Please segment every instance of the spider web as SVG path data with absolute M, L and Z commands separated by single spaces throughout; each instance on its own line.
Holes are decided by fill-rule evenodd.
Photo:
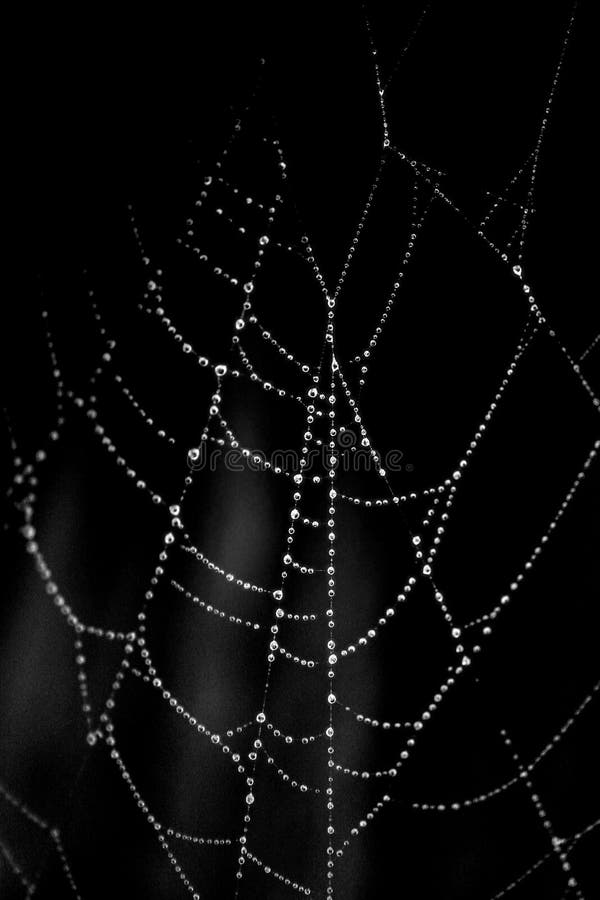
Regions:
M 169 248 L 154 240 L 143 200 L 128 207 L 130 270 L 125 278 L 89 265 L 75 286 L 78 308 L 43 307 L 39 339 L 49 363 L 55 412 L 45 442 L 33 450 L 17 410 L 7 410 L 14 471 L 9 496 L 29 563 L 40 578 L 53 613 L 70 636 L 82 726 L 72 727 L 89 760 L 101 756 L 137 809 L 157 850 L 169 862 L 159 895 L 349 897 L 350 885 L 375 883 L 369 862 L 361 875 L 360 854 L 379 859 L 372 835 L 383 821 L 395 852 L 411 857 L 406 813 L 455 821 L 507 801 L 516 805 L 497 815 L 505 832 L 518 818 L 527 837 L 508 862 L 488 858 L 489 873 L 469 896 L 500 898 L 521 890 L 549 869 L 557 896 L 587 897 L 575 855 L 600 823 L 596 812 L 567 832 L 557 825 L 544 768 L 594 712 L 600 680 L 574 699 L 567 714 L 531 743 L 496 714 L 508 668 L 498 644 L 507 627 L 537 635 L 544 612 L 530 620 L 518 604 L 545 589 L 538 573 L 574 516 L 598 453 L 598 400 L 588 370 L 599 346 L 596 335 L 574 356 L 554 328 L 527 274 L 525 257 L 541 153 L 576 13 L 571 14 L 531 151 L 501 189 L 488 194 L 480 217 L 473 218 L 455 198 L 450 176 L 396 143 L 391 88 L 400 71 L 395 64 L 385 73 L 372 25 L 365 23 L 365 43 L 378 119 L 380 157 L 337 277 L 327 275 L 293 197 L 293 167 L 266 89 L 270 70 L 263 59 L 256 85 Z M 551 389 L 564 390 L 567 421 L 583 436 L 535 509 L 521 511 L 520 535 L 507 547 L 501 501 L 505 483 L 480 495 L 479 481 L 497 461 L 485 453 L 492 434 L 510 470 L 511 399 L 518 392 L 537 401 L 536 371 L 544 366 Z M 420 358 L 444 371 L 444 313 L 418 304 L 431 291 L 424 242 L 435 216 L 457 266 L 468 319 L 497 334 L 463 370 L 467 382 L 491 360 L 473 393 L 478 404 L 447 434 L 432 402 L 412 395 L 404 368 Z M 55 537 L 64 469 L 59 456 L 89 444 L 95 447 L 83 473 L 108 465 L 121 471 L 99 482 L 94 502 L 106 502 L 115 533 L 108 538 L 108 553 L 132 552 L 121 571 L 129 573 L 121 590 L 96 569 L 89 577 L 100 586 L 86 599 L 84 570 L 69 572 Z M 6 871 L 25 896 L 33 896 L 53 863 L 64 889 L 81 898 L 94 894 L 82 859 L 76 867 L 64 838 L 73 802 L 92 793 L 76 781 L 61 821 L 35 810 L 8 782 L 0 785 L 3 803 L 14 818 L 0 845 Z M 485 740 L 485 770 L 453 779 L 452 764 L 477 767 L 467 745 Z M 482 524 L 499 556 L 489 556 L 472 531 L 481 515 L 491 508 L 500 524 Z M 172 762 L 186 746 L 186 792 L 174 803 Z M 420 467 L 419 444 L 406 425 L 413 417 L 437 451 Z M 26 825 L 33 834 L 33 861 L 25 866 L 13 837 Z M 489 314 L 481 311 L 479 278 L 488 261 L 491 274 Z M 190 304 L 197 300 L 211 308 L 205 335 Z M 400 61 L 431 14 L 426 8 L 403 46 Z M 416 463 L 389 469 L 390 447 Z M 518 462 L 528 441 L 542 425 L 532 412 L 531 430 L 519 441 Z M 482 700 L 481 680 L 498 669 L 501 675 Z M 368 598 L 360 584 L 361 565 L 370 565 Z M 394 688 L 381 712 L 382 685 L 391 678 Z M 224 526 L 210 526 L 218 509 L 228 510 Z M 369 303 L 344 303 L 362 292 L 369 285 Z M 531 471 L 514 477 L 517 497 Z M 387 394 L 405 406 L 398 418 Z M 449 770 L 437 758 L 441 741 Z M 479 268 L 470 284 L 471 255 Z M 400 317 L 403 332 L 389 332 Z

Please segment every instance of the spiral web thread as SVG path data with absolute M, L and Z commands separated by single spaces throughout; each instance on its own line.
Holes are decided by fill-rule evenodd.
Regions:
M 493 607 L 473 620 L 459 623 L 435 580 L 435 558 L 463 478 L 523 356 L 543 333 L 552 339 L 597 415 L 600 403 L 585 375 L 585 365 L 597 351 L 600 335 L 593 338 L 578 360 L 572 357 L 538 306 L 524 272 L 523 259 L 542 144 L 576 12 L 572 12 L 533 150 L 479 223 L 474 225 L 441 186 L 441 173 L 407 155 L 392 142 L 385 90 L 371 31 L 367 22 L 382 135 L 380 163 L 336 285 L 326 283 L 306 233 L 288 243 L 277 238 L 276 221 L 290 205 L 286 192 L 287 163 L 278 137 L 264 134 L 261 139 L 281 186 L 273 198 L 242 197 L 228 166 L 229 151 L 252 124 L 251 104 L 245 109 L 201 193 L 178 243 L 236 291 L 238 308 L 232 318 L 232 364 L 208 359 L 170 317 L 161 276 L 144 245 L 143 233 L 130 206 L 131 223 L 147 278 L 138 316 L 156 319 L 179 351 L 214 376 L 214 389 L 198 445 L 182 450 L 177 438 L 159 426 L 119 373 L 115 359 L 120 345 L 108 328 L 93 290 L 89 291 L 90 314 L 105 348 L 85 392 L 74 391 L 63 377 L 48 311 L 43 314 L 57 402 L 56 419 L 45 446 L 27 454 L 11 435 L 15 474 L 9 495 L 22 518 L 20 529 L 30 558 L 59 614 L 73 631 L 78 683 L 89 748 L 104 746 L 180 880 L 195 900 L 202 895 L 177 858 L 177 843 L 186 842 L 208 850 L 232 849 L 235 897 L 239 895 L 246 870 L 254 866 L 292 892 L 315 897 L 334 897 L 336 868 L 381 811 L 394 802 L 393 788 L 418 746 L 419 738 L 448 694 L 458 691 L 490 634 L 549 543 L 598 454 L 600 441 L 594 442 L 542 535 Z M 441 204 L 466 221 L 476 239 L 511 270 L 528 313 L 515 350 L 488 409 L 461 458 L 443 481 L 417 493 L 397 495 L 361 415 L 361 393 L 423 224 L 433 207 Z M 55 453 L 71 409 L 88 417 L 97 440 L 144 498 L 162 509 L 166 525 L 158 559 L 131 631 L 111 631 L 83 621 L 54 578 L 36 536 L 36 487 L 49 453 Z M 164 824 L 144 800 L 120 752 L 113 717 L 124 681 L 142 680 L 193 729 L 211 752 L 224 754 L 240 777 L 244 815 L 238 831 L 225 837 L 199 837 Z M 190 711 L 163 683 L 145 637 L 157 585 L 166 584 L 227 627 L 239 627 L 264 635 L 265 672 L 261 703 L 253 718 L 220 734 Z M 222 567 L 199 550 L 185 524 L 186 501 L 202 444 L 238 449 L 258 467 L 290 484 L 289 527 L 283 548 L 279 584 L 257 585 Z M 350 707 L 336 692 L 336 667 L 376 639 L 419 584 L 430 584 L 455 652 L 455 660 L 421 715 L 410 722 L 380 721 Z M 424 499 L 427 512 L 418 531 L 406 529 L 415 567 L 395 600 L 374 623 L 345 647 L 336 642 L 336 517 L 341 503 L 371 509 L 404 507 Z M 339 359 L 336 350 L 336 310 L 364 227 L 380 190 L 384 166 L 408 167 L 414 178 L 411 234 L 376 330 L 366 338 L 363 351 L 351 359 Z M 327 821 L 322 883 L 306 885 L 254 853 L 251 828 L 260 808 L 259 762 L 271 766 L 288 786 L 324 808 Z M 260 286 L 255 283 L 273 247 L 305 261 L 327 309 L 320 362 L 312 366 L 289 351 L 258 318 Z M 560 867 L 565 896 L 584 897 L 569 856 L 574 847 L 600 824 L 600 817 L 570 836 L 558 836 L 535 785 L 535 770 L 597 698 L 599 680 L 533 759 L 522 760 L 506 729 L 497 729 L 514 764 L 514 776 L 482 794 L 443 804 L 412 802 L 412 808 L 429 814 L 457 812 L 484 803 L 513 788 L 527 794 L 547 833 L 548 851 L 494 894 L 492 900 L 505 896 L 553 859 Z M 286 404 L 300 406 L 304 419 L 299 468 L 290 470 L 243 446 L 220 410 L 229 384 L 234 380 L 250 381 Z M 104 380 L 114 381 L 133 411 L 152 430 L 181 453 L 184 472 L 180 494 L 166 501 L 121 453 L 101 422 L 97 400 Z M 269 715 L 269 693 L 273 670 L 283 659 L 292 665 L 326 672 L 323 727 L 318 734 L 289 736 Z M 170 555 L 181 551 L 241 591 L 264 595 L 272 617 L 255 620 L 242 613 L 221 610 L 169 574 Z M 399 742 L 393 765 L 378 771 L 362 771 L 343 765 L 343 749 L 335 738 L 340 716 L 353 717 L 358 728 L 398 732 Z M 202 217 L 217 215 L 239 233 L 255 253 L 251 273 L 246 279 L 228 274 L 197 242 L 197 227 Z M 371 496 L 353 496 L 338 490 L 338 464 L 348 431 L 355 428 L 373 463 L 372 477 L 380 486 Z M 98 639 L 122 645 L 122 658 L 103 706 L 94 710 L 89 696 L 84 641 Z M 264 739 L 323 746 L 324 781 L 310 786 L 278 766 Z M 365 809 L 352 826 L 341 830 L 336 819 L 336 796 L 351 789 L 353 779 L 379 779 L 389 785 L 371 809 Z M 59 831 L 2 783 L 0 798 L 45 834 L 58 855 L 69 889 L 77 898 L 82 896 Z M 263 379 L 242 340 L 250 329 L 261 335 L 267 348 L 290 366 L 299 386 L 293 391 Z M 299 657 L 282 642 L 283 626 L 309 627 L 318 620 L 327 622 L 327 643 L 318 659 Z M 299 614 L 286 609 L 286 582 L 291 572 L 325 581 L 323 605 Z M 516 229 L 503 247 L 489 237 L 490 221 L 524 183 L 526 192 Z M 294 558 L 294 545 L 300 528 L 314 528 L 327 551 L 327 566 L 319 570 Z M 29 897 L 36 892 L 37 877 L 23 870 L 14 849 L 2 838 L 0 856 Z M 328 507 L 327 519 L 315 520 L 301 510 L 306 489 L 322 491 Z M 311 446 L 326 447 L 324 471 L 312 476 L 302 472 Z M 264 226 L 256 236 L 240 222 L 243 202 L 262 218 Z M 227 197 L 231 211 L 217 206 L 213 196 L 216 187 Z M 240 749 L 247 733 L 253 734 L 250 753 Z

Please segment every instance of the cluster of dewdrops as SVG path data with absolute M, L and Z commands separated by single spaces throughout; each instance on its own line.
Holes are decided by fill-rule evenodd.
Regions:
M 56 416 L 45 444 L 27 460 L 13 439 L 14 475 L 9 494 L 21 516 L 20 532 L 49 599 L 73 631 L 74 660 L 88 748 L 106 747 L 131 796 L 152 830 L 173 871 L 194 900 L 202 896 L 173 852 L 174 841 L 205 848 L 236 849 L 236 898 L 249 862 L 266 876 L 303 895 L 334 897 L 336 863 L 382 810 L 397 801 L 391 791 L 440 706 L 467 675 L 494 626 L 541 555 L 582 484 L 600 448 L 596 440 L 545 531 L 497 601 L 473 621 L 463 622 L 436 582 L 436 560 L 462 482 L 523 357 L 541 332 L 553 338 L 596 412 L 600 405 L 583 367 L 598 345 L 598 335 L 576 360 L 549 325 L 523 273 L 523 248 L 531 215 L 539 156 L 572 22 L 566 36 L 534 150 L 472 233 L 511 269 L 524 299 L 525 321 L 513 353 L 479 425 L 442 482 L 405 495 L 394 490 L 361 410 L 361 393 L 368 380 L 370 362 L 392 314 L 425 221 L 439 203 L 466 219 L 462 211 L 440 186 L 444 173 L 409 156 L 392 142 L 385 83 L 369 28 L 382 133 L 380 160 L 336 284 L 329 288 L 308 236 L 301 229 L 297 240 L 275 237 L 277 218 L 286 203 L 287 164 L 278 138 L 261 138 L 278 174 L 279 186 L 269 199 L 243 193 L 225 174 L 231 144 L 242 130 L 240 119 L 212 174 L 204 176 L 202 189 L 178 245 L 231 287 L 236 307 L 232 319 L 231 350 L 237 366 L 208 358 L 180 328 L 171 313 L 162 270 L 152 265 L 130 206 L 132 228 L 146 278 L 138 313 L 157 322 L 191 366 L 199 367 L 213 379 L 204 424 L 195 447 L 184 448 L 124 380 L 121 364 L 125 350 L 108 329 L 93 290 L 89 290 L 89 306 L 101 349 L 85 389 L 72 390 L 62 370 L 46 311 L 43 318 L 56 397 Z M 109 629 L 85 622 L 51 570 L 40 545 L 36 521 L 39 473 L 51 449 L 59 443 L 67 418 L 67 405 L 84 417 L 107 456 L 162 517 L 163 531 L 156 562 L 133 626 L 129 630 Z M 126 678 L 152 689 L 208 748 L 225 756 L 238 780 L 243 814 L 237 835 L 192 835 L 161 821 L 142 796 L 117 744 L 113 713 Z M 164 682 L 149 645 L 148 622 L 159 585 L 164 584 L 201 613 L 256 635 L 265 670 L 261 704 L 249 720 L 218 730 L 189 709 Z M 289 480 L 291 495 L 278 582 L 259 585 L 211 558 L 195 545 L 185 523 L 186 501 L 203 448 L 211 441 L 240 451 L 258 469 Z M 406 720 L 370 715 L 349 705 L 335 684 L 339 665 L 372 644 L 411 599 L 418 585 L 426 585 L 443 620 L 454 656 L 429 701 L 415 718 Z M 391 508 L 401 516 L 412 558 L 395 597 L 386 598 L 377 620 L 343 647 L 336 641 L 336 594 L 337 516 L 341 503 L 373 510 Z M 343 361 L 336 354 L 335 318 L 349 271 L 389 165 L 409 166 L 413 180 L 407 236 L 377 324 L 360 353 Z M 276 869 L 252 850 L 252 829 L 261 801 L 259 760 L 272 769 L 283 786 L 324 805 L 326 850 L 324 892 Z M 259 275 L 272 251 L 294 254 L 306 265 L 324 302 L 323 354 L 317 366 L 300 358 L 261 320 Z M 265 455 L 243 446 L 221 410 L 228 382 L 242 379 L 303 412 L 299 469 L 270 464 Z M 409 799 L 411 809 L 432 812 L 459 811 L 488 802 L 522 784 L 550 840 L 549 852 L 494 896 L 500 899 L 554 854 L 558 857 L 568 891 L 583 897 L 569 858 L 570 851 L 600 820 L 569 837 L 559 837 L 531 777 L 536 767 L 557 745 L 598 693 L 600 681 L 530 763 L 522 763 L 506 730 L 499 732 L 517 767 L 515 776 L 472 797 L 440 802 Z M 99 391 L 111 384 L 137 417 L 176 454 L 185 471 L 179 495 L 164 499 L 121 450 L 102 422 Z M 312 670 L 324 681 L 322 725 L 314 734 L 292 734 L 268 714 L 272 673 L 280 660 Z M 171 554 L 185 554 L 237 592 L 263 596 L 268 601 L 262 616 L 219 607 L 167 573 Z M 352 717 L 358 725 L 398 734 L 391 764 L 376 770 L 347 766 L 337 735 L 337 715 Z M 212 258 L 201 246 L 200 216 L 218 218 L 253 247 L 254 257 L 250 273 L 244 276 Z M 377 488 L 373 495 L 353 496 L 340 490 L 338 462 L 350 426 L 373 461 Z M 94 639 L 122 644 L 122 656 L 104 702 L 94 710 L 88 683 L 86 641 Z M 321 783 L 309 784 L 279 763 L 270 741 L 323 747 L 325 775 Z M 352 779 L 386 781 L 384 794 L 349 828 L 342 830 L 336 814 L 336 791 L 348 792 Z M 519 226 L 504 247 L 489 238 L 489 223 L 521 179 L 528 185 Z M 264 346 L 300 378 L 298 390 L 286 389 L 263 377 L 244 340 L 252 328 Z M 282 639 L 283 625 L 326 626 L 326 638 L 319 658 L 307 658 L 288 649 Z M 0 796 L 50 836 L 73 894 L 79 895 L 60 835 L 0 783 Z M 315 608 L 299 612 L 287 608 L 290 573 L 314 579 Z M 313 566 L 297 558 L 294 545 L 301 528 L 313 528 L 323 537 L 323 559 Z M 303 511 L 304 493 L 309 486 L 325 492 L 327 513 L 318 521 Z M 30 897 L 37 885 L 16 863 L 10 849 L 0 842 L 0 853 Z M 325 471 L 310 476 L 305 470 L 312 447 L 326 449 Z M 403 510 L 424 503 L 417 527 L 409 527 Z M 263 219 L 257 236 L 243 219 L 244 208 Z M 229 197 L 235 212 L 213 198 L 215 188 Z

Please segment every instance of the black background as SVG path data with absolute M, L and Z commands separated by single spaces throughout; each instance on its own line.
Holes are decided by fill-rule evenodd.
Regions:
M 100 10 L 26 18 L 10 27 L 7 187 L 12 195 L 3 359 L 7 406 L 18 440 L 29 452 L 39 445 L 52 418 L 52 384 L 38 311 L 47 307 L 67 380 L 82 390 L 97 352 L 86 296 L 90 284 L 124 349 L 118 364 L 136 392 L 182 442 L 175 453 L 147 434 L 115 393 L 107 389 L 102 409 L 116 441 L 166 497 L 175 493 L 185 469 L 181 448 L 192 444 L 202 426 L 213 383 L 171 348 L 163 331 L 135 309 L 144 281 L 127 221 L 126 204 L 134 201 L 151 257 L 165 269 L 170 306 L 199 350 L 234 363 L 226 334 L 239 301 L 174 245 L 240 109 L 251 104 L 233 175 L 257 194 L 269 195 L 274 179 L 253 138 L 262 131 L 279 136 L 287 158 L 288 190 L 328 282 L 335 283 L 376 168 L 380 139 L 377 98 L 363 14 L 354 4 L 308 4 L 270 9 L 171 10 L 134 17 Z M 410 801 L 444 802 L 481 792 L 515 774 L 497 731 L 506 726 L 526 761 L 556 732 L 597 679 L 597 473 L 593 468 L 547 550 L 461 687 L 442 710 L 405 773 L 388 789 L 394 799 L 339 866 L 339 897 L 489 898 L 550 848 L 525 789 L 518 787 L 480 808 L 458 813 L 412 813 Z M 4 545 L 11 568 L 3 607 L 0 777 L 50 821 L 59 823 L 82 896 L 175 897 L 186 895 L 102 747 L 86 750 L 70 638 L 30 570 L 10 507 Z M 515 280 L 440 203 L 428 221 L 365 391 L 363 414 L 380 448 L 401 448 L 406 466 L 392 482 L 399 493 L 426 487 L 450 473 L 480 421 L 512 354 L 526 311 Z M 534 146 L 568 18 L 570 4 L 434 4 L 396 72 L 386 100 L 393 142 L 405 152 L 447 172 L 443 189 L 475 220 L 484 208 L 483 191 L 497 191 Z M 554 342 L 541 336 L 527 355 L 462 485 L 435 574 L 460 622 L 492 607 L 541 536 L 598 435 L 598 417 Z M 86 419 L 71 409 L 65 439 L 40 476 L 40 539 L 57 579 L 86 620 L 125 627 L 134 620 L 167 523 L 116 471 L 95 443 Z M 524 266 L 540 306 L 573 356 L 580 356 L 600 327 L 592 273 L 595 170 L 589 6 L 581 3 L 544 145 Z M 158 818 L 197 834 L 238 833 L 244 789 L 227 766 L 136 681 L 124 688 L 114 721 L 124 759 Z M 264 676 L 262 645 L 188 610 L 167 588 L 160 592 L 150 637 L 159 666 L 184 702 L 219 728 L 250 717 Z M 218 473 L 195 487 L 188 512 L 198 546 L 261 584 L 275 579 L 288 494 L 263 476 Z M 447 663 L 447 646 L 433 601 L 425 594 L 341 675 L 340 693 L 375 716 L 407 717 L 421 709 Z M 340 522 L 342 633 L 360 631 L 398 591 L 406 563 L 406 523 L 367 509 Z M 407 172 L 390 160 L 363 251 L 340 299 L 339 339 L 346 356 L 358 350 L 376 323 L 407 226 Z M 258 855 L 310 885 L 324 886 L 323 812 L 263 771 L 255 838 Z M 568 837 L 598 816 L 596 699 L 533 778 L 558 834 Z M 281 258 L 266 289 L 268 321 L 289 347 L 316 360 L 323 318 L 319 295 L 297 265 Z M 253 447 L 297 445 L 302 420 L 261 393 L 236 387 L 224 412 Z M 325 684 L 283 669 L 274 691 L 282 719 L 291 731 L 318 730 Z M 0 834 L 28 870 L 44 863 L 39 897 L 69 896 L 54 856 L 3 806 Z M 373 4 L 368 8 L 383 73 L 390 72 L 421 11 L 415 4 Z M 182 847 L 181 863 L 205 897 L 233 897 L 235 852 Z M 377 768 L 395 758 L 395 741 L 347 722 L 339 728 L 346 758 Z M 385 788 L 339 783 L 340 832 L 345 832 Z M 564 897 L 564 875 L 552 860 L 512 893 L 515 898 Z M 571 855 L 585 897 L 599 895 L 593 833 Z M 89 642 L 92 696 L 102 699 L 118 656 Z M 228 609 L 245 600 L 186 564 L 182 578 Z M 291 892 L 257 870 L 246 874 L 240 896 L 282 898 Z M 311 752 L 281 759 L 313 784 L 323 775 L 323 755 Z M 240 266 L 245 253 L 210 219 L 205 237 Z M 261 369 L 289 385 L 292 377 L 257 344 Z M 584 363 L 589 382 L 600 388 L 597 350 Z M 2 895 L 13 896 L 14 881 L 4 865 L 0 872 Z

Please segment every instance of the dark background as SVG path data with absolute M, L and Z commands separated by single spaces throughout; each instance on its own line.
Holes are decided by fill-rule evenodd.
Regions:
M 82 390 L 98 352 L 86 295 L 90 284 L 122 348 L 118 368 L 144 404 L 181 441 L 176 451 L 164 446 L 104 382 L 100 405 L 110 433 L 145 478 L 167 498 L 177 493 L 185 471 L 185 448 L 198 439 L 213 387 L 210 378 L 172 348 L 163 330 L 135 309 L 145 280 L 130 233 L 125 204 L 134 202 L 152 260 L 164 268 L 169 309 L 200 352 L 234 364 L 228 336 L 239 298 L 174 244 L 241 108 L 251 107 L 228 174 L 256 196 L 269 196 L 276 183 L 257 134 L 279 135 L 287 158 L 287 189 L 329 283 L 337 278 L 378 162 L 380 125 L 369 44 L 360 7 L 331 3 L 239 10 L 168 10 L 135 18 L 100 10 L 26 18 L 9 26 L 7 189 L 11 195 L 3 348 L 5 403 L 25 456 L 42 442 L 52 419 L 52 380 L 38 312 L 47 307 L 67 382 Z M 487 898 L 549 850 L 549 844 L 525 790 L 519 787 L 480 807 L 458 813 L 413 813 L 410 801 L 446 802 L 487 790 L 515 774 L 498 733 L 505 726 L 527 762 L 545 745 L 597 680 L 597 472 L 593 468 L 548 547 L 464 682 L 439 713 L 402 777 L 385 786 L 338 779 L 340 835 L 386 790 L 395 798 L 338 865 L 337 897 Z M 182 897 L 186 895 L 102 746 L 88 751 L 77 692 L 71 633 L 55 613 L 25 555 L 9 503 L 4 548 L 9 572 L 1 617 L 0 778 L 42 815 L 59 825 L 82 897 Z M 398 493 L 428 487 L 451 472 L 487 408 L 514 348 L 526 311 L 515 281 L 448 210 L 438 203 L 426 225 L 372 369 L 361 412 L 380 449 L 400 448 L 405 466 L 391 481 Z M 483 192 L 499 190 L 532 149 L 570 12 L 570 4 L 434 4 L 395 75 L 386 100 L 393 140 L 404 152 L 446 171 L 444 190 L 476 220 L 484 206 Z M 524 360 L 461 487 L 435 573 L 459 622 L 492 607 L 540 538 L 598 435 L 597 415 L 554 342 L 540 336 Z M 132 627 L 168 521 L 113 468 L 82 415 L 71 408 L 64 438 L 40 475 L 38 523 L 41 544 L 59 583 L 83 618 L 108 627 Z M 580 356 L 600 328 L 600 313 L 593 297 L 595 181 L 589 4 L 581 3 L 544 145 L 524 265 L 540 306 L 573 356 Z M 115 711 L 118 745 L 139 789 L 161 822 L 207 836 L 239 833 L 244 788 L 231 768 L 145 687 L 130 678 Z M 163 679 L 198 718 L 222 730 L 253 715 L 264 678 L 264 640 L 215 622 L 163 587 L 150 619 L 149 639 Z M 200 477 L 185 512 L 197 545 L 222 565 L 263 584 L 276 578 L 289 493 L 269 475 L 219 473 Z M 404 719 L 420 711 L 448 665 L 448 643 L 432 599 L 424 590 L 366 651 L 340 668 L 339 696 L 373 716 Z M 386 607 L 407 574 L 406 523 L 396 514 L 349 510 L 340 516 L 340 632 L 350 640 Z M 407 229 L 407 171 L 390 160 L 361 253 L 340 299 L 339 340 L 346 357 L 360 349 L 378 320 Z M 318 888 L 325 884 L 322 808 L 281 783 L 261 767 L 254 850 L 280 870 Z M 557 833 L 566 837 L 592 822 L 600 809 L 596 699 L 533 777 Z M 319 293 L 296 261 L 275 256 L 265 287 L 265 319 L 286 345 L 316 362 L 323 319 Z M 258 390 L 236 384 L 223 408 L 248 445 L 266 449 L 298 445 L 302 419 Z M 272 701 L 285 728 L 309 732 L 322 728 L 324 681 L 280 662 Z M 54 854 L 3 804 L 0 835 L 29 872 L 41 867 L 40 898 L 70 895 Z M 182 846 L 181 863 L 204 897 L 232 897 L 236 852 Z M 422 10 L 414 4 L 368 6 L 383 73 L 391 71 Z M 396 756 L 397 740 L 341 718 L 339 735 L 347 765 L 386 767 Z M 217 605 L 235 612 L 249 599 L 175 556 L 174 574 Z M 220 264 L 246 270 L 248 251 L 208 214 L 200 225 Z M 115 648 L 86 641 L 92 698 L 101 703 L 118 659 Z M 564 897 L 564 877 L 554 859 L 514 891 L 514 898 Z M 273 745 L 281 764 L 316 785 L 323 776 L 323 752 Z M 574 869 L 587 900 L 599 893 L 595 832 L 571 854 Z M 253 869 L 242 882 L 241 896 L 283 898 L 290 891 Z M 256 342 L 252 349 L 264 375 L 293 386 L 297 376 Z M 301 652 L 317 652 L 324 638 L 291 631 L 285 638 Z M 5 865 L 0 870 L 2 897 L 23 895 Z M 600 390 L 597 349 L 585 362 L 586 376 Z M 280 239 L 298 239 L 294 215 L 280 223 Z M 322 586 L 297 602 L 324 603 Z M 509 215 L 493 235 L 500 242 L 512 224 Z M 301 547 L 316 562 L 322 543 Z M 379 486 L 365 478 L 360 493 L 374 493 Z M 253 599 L 248 614 L 266 615 Z

